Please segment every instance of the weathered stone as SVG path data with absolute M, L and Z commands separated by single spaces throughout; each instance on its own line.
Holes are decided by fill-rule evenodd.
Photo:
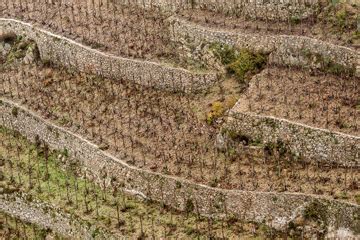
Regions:
M 137 5 L 137 7 L 148 9 L 153 9 L 155 8 L 162 11 L 168 11 L 173 12 L 184 9 L 202 9 L 210 11 L 219 12 L 228 15 L 238 16 L 241 15 L 254 19 L 279 20 L 285 21 L 290 19 L 290 17 L 295 17 L 299 19 L 304 19 L 315 13 L 319 6 L 319 0 L 308 0 L 304 2 L 292 0 L 233 0 L 175 0 L 136 0 L 131 2 L 131 5 Z M 119 0 L 119 4 L 129 5 L 129 0 Z
M 0 42 L 0 53 L 2 56 L 6 56 L 10 51 L 11 49 L 11 45 L 7 43 L 3 42 Z
M 21 195 L 16 194 L 8 195 L 5 194 L 0 196 L 0 211 L 20 219 L 20 220 L 40 226 L 45 229 L 50 229 L 64 237 L 68 237 L 72 239 L 94 239 L 92 236 L 93 226 L 90 227 L 67 214 L 64 213 L 59 209 L 51 205 L 37 201 L 27 201 L 27 195 Z M 115 239 L 111 235 L 101 232 L 107 239 Z
M 219 80 L 219 76 L 214 73 L 195 73 L 184 69 L 172 67 L 153 62 L 143 61 L 128 59 L 101 52 L 97 50 L 87 47 L 67 38 L 53 34 L 47 31 L 39 29 L 29 24 L 17 20 L 5 19 L 0 18 L 0 29 L 7 30 L 11 30 L 18 35 L 26 36 L 36 42 L 39 50 L 41 59 L 48 60 L 60 65 L 88 73 L 116 79 L 125 79 L 143 85 L 150 86 L 171 91 L 184 91 L 188 92 L 206 89 Z
M 18 131 L 29 139 L 34 139 L 36 135 L 49 144 L 52 149 L 67 149 L 70 155 L 76 157 L 94 176 L 96 181 L 102 182 L 101 175 L 105 170 L 109 179 L 113 176 L 124 182 L 124 188 L 136 194 L 165 204 L 181 210 L 185 210 L 187 201 L 192 201 L 201 215 L 212 215 L 216 217 L 223 217 L 225 207 L 228 214 L 232 214 L 246 221 L 264 222 L 283 231 L 299 212 L 315 200 L 327 208 L 328 229 L 347 228 L 351 233 L 359 224 L 356 214 L 360 207 L 354 204 L 329 199 L 324 197 L 297 193 L 282 193 L 228 190 L 210 187 L 175 177 L 153 172 L 128 165 L 120 159 L 114 157 L 108 153 L 101 151 L 97 146 L 78 136 L 60 127 L 53 125 L 35 114 L 8 100 L 2 99 L 0 111 L 3 116 L 0 120 L 0 124 Z M 12 114 L 12 110 L 15 106 L 19 109 L 17 117 Z M 214 209 L 215 204 L 223 207 Z M 177 188 L 180 182 L 182 188 Z
M 35 56 L 32 48 L 28 48 L 28 51 L 27 49 L 26 54 L 23 60 L 24 63 L 26 64 L 30 64 L 34 62 L 35 58 Z
M 280 64 L 278 65 L 307 67 L 317 69 L 320 67 L 319 62 L 325 61 L 340 65 L 355 72 L 356 76 L 360 77 L 359 67 L 360 59 L 360 52 L 346 47 L 336 45 L 312 38 L 302 36 L 282 35 L 270 35 L 248 34 L 240 32 L 232 32 L 217 30 L 191 23 L 186 20 L 175 17 L 169 18 L 172 40 L 176 42 L 180 42 L 184 45 L 190 44 L 194 46 L 206 43 L 218 42 L 239 48 L 246 48 L 251 50 L 269 54 L 269 63 Z M 185 39 L 191 39 L 190 43 Z
M 261 139 L 263 144 L 271 143 L 275 143 L 279 140 L 285 143 L 295 155 L 302 156 L 305 160 L 319 162 L 326 162 L 338 164 L 346 166 L 360 166 L 360 160 L 358 154 L 360 151 L 360 137 L 350 135 L 313 127 L 279 118 L 268 116 L 261 116 L 252 113 L 237 111 L 237 103 L 231 111 L 226 124 L 224 124 L 222 133 L 230 130 L 235 133 L 241 133 L 256 139 Z

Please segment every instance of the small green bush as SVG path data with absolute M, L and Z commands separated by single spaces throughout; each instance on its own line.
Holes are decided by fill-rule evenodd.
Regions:
M 301 23 L 301 19 L 297 16 L 291 16 L 290 18 L 290 22 L 292 25 L 296 25 L 300 23 Z
M 356 195 L 355 196 L 356 203 L 360 205 L 360 194 L 358 194 Z
M 12 115 L 15 117 L 19 116 L 18 115 L 18 108 L 17 107 L 13 107 L 12 110 Z
M 236 59 L 236 54 L 237 56 L 236 50 L 232 47 L 229 46 L 229 45 L 217 43 L 213 43 L 210 48 L 213 52 L 216 57 L 220 60 L 223 65 L 227 65 L 235 61 Z
M 254 74 L 260 70 L 261 70 L 263 66 L 266 62 L 266 59 L 264 55 L 257 53 L 252 53 L 248 50 L 244 49 L 242 49 L 237 56 L 235 61 L 229 64 L 227 67 L 229 73 L 235 75 L 237 79 L 241 82 L 245 82 L 247 74 Z
M 248 75 L 250 74 L 254 74 L 261 70 L 266 62 L 266 55 L 259 53 L 254 53 L 246 49 L 237 50 L 229 45 L 218 43 L 214 43 L 210 48 L 214 54 L 221 62 L 226 68 L 227 72 L 231 75 L 235 76 L 237 80 L 241 83 L 245 83 Z
M 194 204 L 191 199 L 187 199 L 186 202 L 184 211 L 187 213 L 189 213 L 193 212 L 195 208 Z
M 236 103 L 237 102 L 237 98 L 235 97 L 231 97 L 224 102 L 216 101 L 211 104 L 211 111 L 207 113 L 206 118 L 207 123 L 210 125 L 214 124 L 216 120 L 222 117 L 224 117 L 223 116 L 227 110 L 231 109 Z
M 338 10 L 335 15 L 335 19 L 334 24 L 340 28 L 340 29 L 344 29 L 346 26 L 346 24 L 347 12 L 345 8 L 341 8 L 343 9 Z
M 319 224 L 323 224 L 326 226 L 328 223 L 327 208 L 325 205 L 318 201 L 313 201 L 315 202 L 312 202 L 305 208 L 304 213 L 304 217 L 306 220 L 310 220 L 315 222 Z

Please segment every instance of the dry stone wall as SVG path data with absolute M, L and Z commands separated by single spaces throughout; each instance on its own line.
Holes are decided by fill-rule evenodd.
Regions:
M 315 69 L 321 69 L 324 62 L 340 65 L 352 72 L 360 78 L 360 52 L 346 47 L 336 45 L 319 40 L 303 36 L 279 35 L 265 35 L 249 34 L 233 31 L 225 31 L 212 29 L 191 23 L 183 19 L 173 17 L 169 18 L 173 41 L 180 42 L 183 44 L 199 45 L 205 43 L 211 43 L 215 42 L 227 44 L 239 48 L 246 48 L 255 51 L 263 52 L 269 54 L 269 62 L 276 64 L 289 66 L 307 67 Z
M 37 201 L 26 201 L 26 196 L 22 196 L 17 194 L 6 195 L 8 194 L 2 194 L 0 197 L 0 211 L 17 218 L 25 222 L 34 224 L 41 227 L 45 229 L 50 229 L 54 232 L 61 235 L 61 236 L 73 239 L 94 239 L 91 234 L 94 229 L 90 229 L 74 219 L 70 215 L 62 213 L 59 209 L 57 209 L 51 205 L 47 204 Z M 106 235 L 106 239 L 116 239 L 107 234 Z
M 39 49 L 40 55 L 43 60 L 48 60 L 60 65 L 88 73 L 101 75 L 102 76 L 117 79 L 123 79 L 144 85 L 172 91 L 187 91 L 185 92 L 195 91 L 207 88 L 212 84 L 218 80 L 219 76 L 215 74 L 194 73 L 183 69 L 175 68 L 151 62 L 128 59 L 123 58 L 101 52 L 82 45 L 64 37 L 56 35 L 44 30 L 42 30 L 30 24 L 16 20 L 0 18 L 0 30 L 13 32 L 18 35 L 22 35 L 32 39 L 36 42 Z
M 270 54 L 269 59 L 270 63 L 282 65 L 303 66 L 317 69 L 321 67 L 318 60 L 329 60 L 335 63 L 354 70 L 359 78 L 360 76 L 360 55 L 357 51 L 344 47 L 338 46 L 307 37 L 282 35 L 278 36 L 258 36 L 255 34 L 245 34 L 234 32 L 219 31 L 192 24 L 184 20 L 176 18 L 171 18 L 172 26 L 172 37 L 174 41 L 179 41 L 185 44 L 189 43 L 197 45 L 206 42 L 218 42 L 241 48 L 245 48 Z M 276 142 L 277 138 L 288 142 L 295 153 L 302 153 L 304 157 L 315 161 L 336 162 L 346 165 L 360 166 L 360 141 L 359 137 L 351 136 L 339 133 L 334 133 L 326 130 L 314 128 L 308 126 L 287 121 L 282 119 L 237 112 L 233 117 L 229 119 L 229 123 L 223 128 L 230 128 L 234 131 L 246 134 L 256 139 L 262 139 L 265 143 L 270 142 Z
M 226 123 L 223 127 L 223 133 L 230 132 L 234 134 L 240 134 L 249 136 L 253 139 L 259 139 L 263 144 L 272 143 L 276 143 L 279 139 L 286 144 L 297 157 L 301 155 L 304 159 L 316 162 L 340 164 L 346 166 L 351 166 L 360 167 L 360 137 L 334 132 L 328 130 L 316 128 L 282 119 L 269 116 L 262 116 L 250 113 L 236 111 L 236 105 L 232 110 Z
M 194 8 L 223 13 L 229 15 L 242 15 L 251 18 L 274 20 L 287 20 L 292 17 L 299 19 L 304 19 L 315 13 L 319 6 L 319 0 L 307 0 L 303 1 L 289 0 L 218 0 L 137 0 L 133 1 L 127 0 L 122 0 L 118 3 L 129 5 L 136 5 L 145 8 L 156 8 L 165 11 L 179 11 L 185 9 L 192 9 Z
M 268 224 L 277 229 L 285 229 L 289 223 L 300 215 L 314 202 L 320 203 L 325 210 L 328 217 L 327 226 L 329 230 L 343 228 L 352 233 L 360 227 L 359 223 L 360 206 L 335 200 L 330 200 L 312 195 L 289 193 L 255 192 L 247 191 L 218 189 L 195 183 L 175 177 L 164 175 L 141 169 L 131 166 L 103 151 L 96 146 L 81 137 L 48 122 L 35 114 L 8 100 L 2 99 L 0 110 L 2 117 L 0 123 L 4 126 L 18 131 L 30 140 L 34 140 L 36 136 L 48 143 L 51 148 L 58 149 L 67 149 L 70 155 L 81 161 L 84 166 L 100 181 L 100 172 L 106 171 L 109 178 L 113 176 L 123 181 L 125 188 L 133 193 L 165 204 L 181 210 L 189 210 L 188 206 L 194 206 L 191 210 L 196 211 L 203 215 L 210 215 L 217 217 L 226 215 L 235 216 L 245 220 Z M 17 116 L 12 114 L 14 108 L 17 108 Z

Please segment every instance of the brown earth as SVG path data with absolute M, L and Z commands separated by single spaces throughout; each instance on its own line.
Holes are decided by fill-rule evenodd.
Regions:
M 30 22 L 41 27 L 83 43 L 92 47 L 124 57 L 136 58 L 164 62 L 187 68 L 204 68 L 203 63 L 192 63 L 184 59 L 178 54 L 180 46 L 170 40 L 170 31 L 166 20 L 169 15 L 153 9 L 145 10 L 130 6 L 115 4 L 110 1 L 101 5 L 87 5 L 83 0 L 64 4 L 59 1 L 52 3 L 45 2 L 41 4 L 28 0 L 24 0 L 21 2 L 17 2 L 4 4 L 1 16 L 14 18 Z M 178 11 L 176 15 L 187 19 L 197 24 L 214 28 L 231 31 L 235 30 L 247 33 L 268 34 L 282 34 L 307 36 L 333 43 L 357 49 L 360 45 L 360 36 L 357 27 L 357 18 L 359 7 L 339 3 L 336 7 L 324 7 L 318 15 L 305 20 L 290 19 L 289 22 L 277 22 L 245 19 L 242 15 L 237 17 L 226 16 L 219 13 L 196 9 Z
M 252 112 L 262 115 L 269 115 L 282 118 L 312 126 L 349 134 L 357 136 L 360 136 L 360 79 L 355 77 L 336 76 L 329 74 L 314 72 L 304 69 L 300 69 L 271 67 L 256 75 L 251 81 L 247 90 L 239 100 L 239 110 L 245 112 Z
M 207 11 L 195 9 L 185 11 L 181 11 L 178 15 L 196 24 L 221 30 L 234 31 L 251 34 L 252 33 L 260 34 L 287 35 L 306 36 L 335 44 L 344 46 L 356 49 L 360 49 L 360 29 L 358 29 L 358 19 L 360 7 L 344 3 L 340 3 L 335 7 L 331 6 L 323 7 L 317 16 L 313 16 L 305 20 L 295 19 L 290 19 L 286 22 L 267 21 L 254 19 L 248 19 L 243 16 L 227 16 L 221 13 Z
M 227 108 L 231 107 L 230 103 L 235 103 L 230 99 L 239 98 L 240 86 L 236 86 L 231 80 L 227 80 L 209 91 L 192 95 L 174 94 L 147 88 L 129 83 L 124 80 L 111 80 L 77 73 L 38 64 L 24 66 L 14 63 L 3 66 L 2 72 L 1 91 L 3 96 L 20 103 L 44 117 L 81 135 L 129 163 L 139 167 L 166 174 L 179 176 L 193 181 L 223 188 L 262 191 L 280 191 L 312 193 L 355 201 L 355 196 L 359 194 L 358 183 L 360 172 L 356 169 L 307 163 L 301 159 L 294 159 L 290 153 L 281 154 L 275 148 L 272 155 L 264 158 L 262 146 L 241 147 L 240 143 L 224 152 L 218 151 L 214 145 L 215 139 Z M 209 108 L 218 114 L 210 126 L 205 120 L 209 121 Z

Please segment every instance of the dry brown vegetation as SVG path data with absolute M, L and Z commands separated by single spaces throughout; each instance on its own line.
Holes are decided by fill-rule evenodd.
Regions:
M 166 21 L 170 14 L 159 12 L 156 8 L 145 10 L 130 4 L 122 5 L 113 1 L 105 1 L 101 3 L 97 1 L 88 2 L 84 1 L 72 1 L 68 2 L 56 1 L 52 3 L 45 1 L 40 4 L 34 0 L 25 0 L 21 1 L 3 1 L 2 16 L 7 16 L 35 23 L 41 27 L 82 42 L 96 48 L 123 56 L 144 59 L 169 62 L 186 67 L 187 63 L 176 54 L 179 46 L 170 41 L 170 27 Z M 200 9 L 180 10 L 175 14 L 200 25 L 229 30 L 237 30 L 245 33 L 268 34 L 281 34 L 307 36 L 345 46 L 358 49 L 360 45 L 360 33 L 358 27 L 358 18 L 359 6 L 341 3 L 336 5 L 328 4 L 320 7 L 320 13 L 305 20 L 293 17 L 286 22 L 277 22 L 260 19 L 249 19 L 241 15 L 237 16 L 232 15 L 228 16 L 222 13 L 208 11 Z
M 0 179 L 0 186 L 3 193 L 14 195 L 19 191 L 23 197 L 25 202 L 33 203 L 39 200 L 42 202 L 40 209 L 54 217 L 59 210 L 77 217 L 75 221 L 92 227 L 88 232 L 94 237 L 102 239 L 111 236 L 119 238 L 124 236 L 138 239 L 142 239 L 163 237 L 165 239 L 169 238 L 192 239 L 196 238 L 235 239 L 241 237 L 241 239 L 283 239 L 290 236 L 297 238 L 304 235 L 304 228 L 300 226 L 284 232 L 277 231 L 266 225 L 242 221 L 227 213 L 222 218 L 205 217 L 186 211 L 185 213 L 176 211 L 168 207 L 129 196 L 121 190 L 121 179 L 113 177 L 109 186 L 95 183 L 77 159 L 69 158 L 66 151 L 50 151 L 46 142 L 35 138 L 35 143 L 31 143 L 15 131 L 0 127 L 0 169 L 4 171 Z M 0 237 L 7 239 L 36 239 L 47 239 L 51 237 L 69 239 L 59 235 L 49 229 L 43 229 L 38 226 L 17 219 L 0 212 L 1 220 Z M 313 224 L 313 215 L 306 215 L 302 223 Z M 51 207 L 44 208 L 43 202 L 56 206 L 56 210 Z M 306 214 L 312 214 L 316 207 L 312 207 L 305 211 L 312 211 Z
M 71 159 L 62 151 L 50 151 L 46 142 L 37 140 L 33 145 L 16 132 L 0 127 L 0 169 L 4 170 L 0 180 L 0 185 L 2 193 L 13 195 L 17 193 L 23 193 L 24 202 L 34 203 L 38 201 L 47 203 L 49 207 L 45 208 L 38 205 L 39 210 L 54 216 L 57 211 L 64 212 L 76 217 L 77 224 L 93 226 L 88 232 L 94 239 L 108 239 L 109 234 L 119 240 L 125 236 L 132 239 L 156 239 L 160 238 L 196 239 L 212 238 L 223 239 L 233 239 L 239 236 L 248 239 L 259 237 L 279 237 L 283 234 L 260 224 L 243 222 L 228 214 L 221 218 L 206 218 L 191 212 L 179 212 L 167 206 L 128 195 L 121 188 L 122 180 L 112 176 L 111 185 L 99 184 L 92 180 L 91 174 L 81 165 L 77 159 Z M 48 229 L 41 229 L 35 225 L 25 224 L 17 219 L 12 218 L 0 212 L 0 223 L 4 224 L 4 229 L 0 228 L 0 238 L 3 233 L 6 238 L 12 236 L 33 239 L 47 239 L 46 235 L 55 235 Z M 63 240 L 63 235 L 57 237 Z M 192 209 L 198 207 L 192 205 Z M 55 210 L 50 206 L 56 206 Z
M 7 55 L 0 55 L 0 97 L 18 103 L 53 123 L 78 134 L 96 144 L 103 150 L 134 166 L 217 188 L 265 192 L 285 192 L 313 194 L 360 204 L 360 172 L 358 166 L 345 166 L 333 163 L 308 161 L 302 154 L 294 154 L 286 142 L 280 140 L 265 144 L 259 139 L 233 132 L 223 126 L 229 111 L 237 101 L 236 110 L 287 119 L 291 121 L 356 136 L 360 135 L 359 123 L 360 109 L 360 78 L 353 76 L 354 70 L 322 58 L 316 63 L 322 66 L 317 70 L 302 68 L 272 66 L 266 63 L 267 55 L 216 43 L 202 43 L 200 48 L 210 53 L 171 41 L 171 29 L 166 20 L 172 15 L 198 25 L 222 30 L 263 35 L 267 34 L 307 36 L 357 50 L 360 46 L 359 19 L 359 7 L 341 3 L 324 5 L 317 14 L 305 20 L 293 17 L 284 22 L 276 22 L 265 19 L 252 19 L 201 9 L 181 10 L 171 13 L 161 12 L 154 8 L 145 10 L 132 4 L 122 5 L 113 0 L 72 1 L 0 0 L 0 16 L 22 20 L 102 51 L 124 57 L 155 61 L 195 70 L 212 67 L 227 73 L 221 81 L 209 89 L 192 93 L 170 92 L 136 84 L 129 79 L 108 79 L 63 68 L 36 58 L 31 64 L 24 64 L 28 48 L 37 48 L 34 42 L 21 36 L 10 36 L 4 41 L 12 46 Z M 96 184 L 83 166 L 74 166 L 65 152 L 50 151 L 45 141 L 31 144 L 17 133 L 0 126 L 0 193 L 26 193 L 32 198 L 59 206 L 62 211 L 74 214 L 79 219 L 106 230 L 119 237 L 123 235 L 139 239 L 152 238 L 191 238 L 228 239 L 277 238 L 279 234 L 263 224 L 246 223 L 226 214 L 225 219 L 213 219 L 210 212 L 206 218 L 190 212 L 179 212 L 157 203 L 145 202 L 125 194 L 121 189 L 121 179 L 112 178 L 110 186 Z M 19 238 L 31 236 L 29 229 L 34 228 L 6 216 L 5 231 L 0 227 L 0 236 Z M 224 133 L 228 138 L 221 146 L 219 136 Z M 69 166 L 59 166 L 65 159 L 69 161 Z M 16 118 L 19 109 L 13 107 L 12 113 Z M 45 232 L 36 228 L 35 237 Z M 303 234 L 304 227 L 292 237 Z M 0 225 L 4 215 L 0 211 Z M 22 224 L 23 230 L 17 227 Z
M 312 164 L 297 156 L 294 156 L 284 143 L 273 143 L 273 145 L 263 146 L 258 141 L 244 137 L 224 151 L 219 151 L 214 144 L 222 119 L 226 114 L 227 103 L 239 96 L 240 86 L 230 91 L 234 84 L 228 80 L 206 92 L 195 94 L 176 94 L 152 89 L 130 83 L 125 80 L 113 80 L 81 74 L 43 65 L 42 63 L 24 66 L 16 63 L 4 65 L 1 89 L 3 96 L 17 101 L 46 118 L 75 132 L 98 144 L 101 148 L 110 152 L 133 165 L 166 174 L 178 176 L 209 185 L 223 188 L 262 191 L 280 191 L 312 193 L 347 199 L 355 202 L 355 197 L 359 192 L 358 185 L 359 173 L 357 169 L 328 165 L 324 163 Z M 207 122 L 209 114 L 203 109 L 209 109 L 211 114 L 218 114 L 215 121 Z M 242 147 L 243 142 L 248 146 Z
M 85 1 L 72 1 L 68 3 L 61 1 L 55 1 L 51 3 L 47 1 L 42 4 L 32 1 L 27 0 L 22 2 L 22 6 L 18 2 L 8 3 L 3 15 L 25 20 L 27 22 L 31 22 L 49 30 L 71 38 L 95 48 L 115 54 L 124 57 L 139 58 L 151 60 L 158 60 L 162 58 L 171 59 L 175 58 L 173 45 L 169 40 L 170 36 L 167 24 L 164 22 L 165 16 L 158 12 L 145 10 L 130 6 L 120 6 L 110 2 L 100 5 L 87 5 Z
M 317 16 L 312 16 L 307 19 L 300 19 L 296 17 L 292 17 L 285 22 L 274 21 L 261 19 L 250 19 L 242 15 L 236 16 L 227 16 L 220 12 L 212 12 L 196 9 L 187 10 L 179 13 L 181 17 L 199 25 L 215 28 L 222 30 L 235 31 L 239 31 L 243 33 L 247 33 L 283 35 L 309 36 L 313 38 L 356 49 L 360 49 L 360 32 L 358 26 L 360 6 L 342 3 L 335 4 L 337 5 L 330 4 L 322 6 Z
M 250 83 L 249 87 L 239 100 L 240 104 L 238 110 L 245 112 L 253 112 L 262 115 L 268 115 L 283 118 L 313 126 L 332 130 L 358 136 L 360 135 L 360 79 L 355 77 L 337 76 L 318 72 L 314 72 L 304 69 L 298 69 L 271 67 L 254 77 Z

